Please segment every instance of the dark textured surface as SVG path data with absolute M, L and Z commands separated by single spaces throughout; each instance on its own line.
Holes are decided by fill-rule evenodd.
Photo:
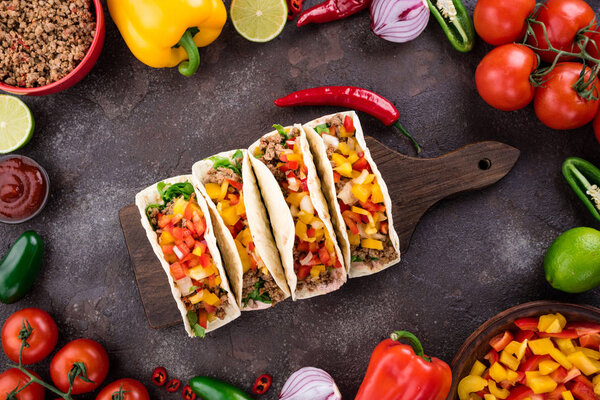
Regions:
M 552 132 L 537 121 L 531 107 L 511 114 L 493 110 L 480 99 L 474 86 L 474 68 L 489 48 L 479 41 L 471 55 L 455 52 L 433 19 L 423 34 L 411 43 L 399 45 L 383 41 L 370 33 L 367 12 L 345 21 L 299 29 L 290 24 L 278 38 L 267 44 L 248 43 L 228 23 L 220 40 L 201 52 L 203 63 L 199 74 L 186 80 L 175 70 L 152 70 L 133 58 L 109 18 L 106 44 L 98 65 L 86 79 L 70 90 L 50 97 L 24 99 L 34 112 L 38 125 L 33 141 L 20 152 L 36 159 L 49 170 L 53 189 L 47 208 L 34 221 L 18 226 L 0 226 L 1 251 L 5 251 L 24 229 L 36 229 L 48 242 L 46 262 L 32 294 L 17 304 L 0 308 L 0 319 L 25 306 L 42 306 L 55 317 L 61 330 L 60 345 L 79 336 L 99 340 L 109 351 L 112 366 L 110 378 L 135 377 L 148 385 L 153 399 L 178 399 L 150 386 L 149 376 L 156 365 L 163 365 L 174 375 L 186 380 L 196 374 L 212 374 L 248 389 L 256 376 L 267 371 L 275 376 L 275 387 L 266 398 L 273 399 L 290 372 L 307 365 L 322 367 L 333 375 L 346 398 L 351 399 L 361 382 L 372 348 L 394 329 L 409 329 L 421 337 L 427 352 L 449 361 L 464 340 L 484 320 L 513 305 L 534 299 L 554 299 L 598 305 L 598 290 L 574 297 L 552 290 L 544 279 L 542 265 L 544 252 L 556 235 L 573 226 L 598 226 L 561 177 L 560 166 L 565 157 L 576 154 L 600 165 L 599 147 L 589 127 L 566 133 Z M 334 110 L 326 108 L 276 109 L 271 100 L 292 90 L 326 84 L 352 84 L 374 89 L 392 100 L 401 111 L 403 124 L 423 143 L 425 157 L 437 156 L 476 140 L 498 140 L 521 149 L 521 158 L 507 178 L 491 188 L 440 202 L 423 218 L 400 265 L 372 277 L 351 281 L 335 294 L 294 303 L 288 301 L 266 312 L 249 313 L 203 340 L 188 340 L 181 326 L 155 331 L 147 326 L 117 217 L 118 209 L 132 202 L 136 191 L 160 179 L 189 171 L 194 161 L 220 151 L 250 144 L 274 123 L 303 122 Z M 361 113 L 364 131 L 398 151 L 411 152 L 409 144 L 395 132 Z M 45 364 L 33 368 L 47 377 Z M 600 1 L 589 1 L 598 10 Z M 8 363 L 0 356 L 0 366 Z

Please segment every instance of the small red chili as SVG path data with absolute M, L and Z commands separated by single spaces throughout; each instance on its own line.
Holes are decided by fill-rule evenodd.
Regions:
M 181 381 L 178 379 L 170 379 L 166 386 L 166 391 L 170 393 L 174 393 L 177 392 L 181 384 Z
M 163 367 L 157 367 L 154 371 L 152 376 L 152 380 L 155 385 L 159 386 L 163 386 L 165 383 L 167 379 L 167 372 L 165 368 Z
M 189 385 L 186 385 L 183 390 L 182 393 L 182 398 L 185 400 L 196 400 L 196 395 L 193 391 Z
M 271 385 L 273 380 L 272 376 L 267 374 L 262 374 L 264 375 L 259 376 L 255 382 L 252 391 L 253 394 L 262 394 L 266 393 L 269 389 Z

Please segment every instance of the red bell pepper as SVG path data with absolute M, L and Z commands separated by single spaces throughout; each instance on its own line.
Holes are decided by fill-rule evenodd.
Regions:
M 576 330 L 572 329 L 563 329 L 562 331 L 558 333 L 554 333 L 540 332 L 538 333 L 538 337 L 543 338 L 549 337 L 550 338 L 573 339 L 577 339 L 579 336 Z
M 600 324 L 593 323 L 587 322 L 575 322 L 567 324 L 566 329 L 573 329 L 577 332 L 578 336 L 580 336 L 600 333 Z
M 571 386 L 570 390 L 576 399 L 580 400 L 597 400 L 598 398 L 594 392 L 592 388 L 581 382 L 576 382 Z
M 491 339 L 489 343 L 492 348 L 498 352 L 502 351 L 513 339 L 513 334 L 509 331 L 504 331 L 504 332 L 497 335 Z
M 539 319 L 537 318 L 520 318 L 522 319 L 518 319 L 514 322 L 517 327 L 522 330 L 528 330 L 536 332 L 538 331 L 538 323 Z
M 593 349 L 597 351 L 600 346 L 600 335 L 598 334 L 588 334 L 580 337 L 579 340 L 581 346 L 584 347 Z
M 345 130 L 349 133 L 353 133 L 355 131 L 355 127 L 353 121 L 353 120 L 350 116 L 346 115 L 344 119 L 344 126 Z
M 536 334 L 534 331 L 530 330 L 520 330 L 516 333 L 515 340 L 520 343 L 521 343 L 525 340 L 530 340 L 534 339 Z
M 374 349 L 365 377 L 354 400 L 445 400 L 449 392 L 452 378 L 450 367 L 444 362 L 438 359 L 427 357 L 424 353 L 422 345 L 414 335 L 405 331 L 397 331 L 391 334 L 391 339 L 386 339 Z M 411 345 L 401 344 L 398 339 L 406 339 Z
M 498 352 L 493 349 L 492 349 L 484 356 L 484 360 L 485 359 L 489 362 L 490 366 L 499 361 L 499 356 Z
M 226 179 L 227 182 L 232 186 L 238 190 L 241 191 L 243 190 L 243 184 L 230 179 Z

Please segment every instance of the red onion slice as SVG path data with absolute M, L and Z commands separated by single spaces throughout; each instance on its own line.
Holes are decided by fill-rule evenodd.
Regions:
M 304 367 L 292 374 L 285 383 L 279 396 L 279 400 L 342 400 L 341 395 L 332 377 L 324 370 L 312 367 Z
M 371 30 L 378 36 L 386 40 L 399 43 L 408 42 L 418 37 L 425 28 L 429 20 L 430 11 L 424 0 L 373 0 L 370 10 L 371 14 Z

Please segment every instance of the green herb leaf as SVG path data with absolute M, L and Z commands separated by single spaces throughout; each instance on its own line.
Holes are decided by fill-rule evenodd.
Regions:
M 188 321 L 192 326 L 198 323 L 198 317 L 196 311 L 192 310 L 189 310 L 187 313 L 187 317 Z
M 235 165 L 228 159 L 230 158 L 219 156 L 211 156 L 213 157 L 209 157 L 209 160 L 213 162 L 213 167 L 214 169 L 218 169 L 220 167 L 231 169 L 232 171 L 241 176 L 240 165 L 238 161 Z
M 321 135 L 324 133 L 328 133 L 329 132 L 329 128 L 328 124 L 324 123 L 315 127 L 314 128 L 317 133 Z
M 192 286 L 190 289 L 190 293 L 197 291 L 199 288 L 199 286 Z
M 285 140 L 289 139 L 289 137 L 285 130 L 283 126 L 278 124 L 274 124 L 273 126 L 277 131 L 283 138 Z
M 245 308 L 251 299 L 255 301 L 260 302 L 267 304 L 272 304 L 272 301 L 267 291 L 261 295 L 260 290 L 263 286 L 264 288 L 265 281 L 260 278 L 254 285 L 254 290 L 250 293 L 243 299 L 243 304 Z
M 195 310 L 190 310 L 187 314 L 188 323 L 189 322 L 193 332 L 196 337 L 201 337 L 201 338 L 205 337 L 205 329 L 201 326 L 198 323 L 198 316 Z
M 205 336 L 205 329 L 201 326 L 199 324 L 195 324 L 192 328 L 195 336 L 197 337 L 204 338 Z
M 364 260 L 364 259 L 358 256 L 353 255 L 351 258 L 351 262 L 363 262 Z
M 158 190 L 162 198 L 165 205 L 175 198 L 183 196 L 185 200 L 189 200 L 191 196 L 194 192 L 194 188 L 192 184 L 186 181 L 187 182 L 172 184 L 165 184 L 162 182 L 158 184 Z

